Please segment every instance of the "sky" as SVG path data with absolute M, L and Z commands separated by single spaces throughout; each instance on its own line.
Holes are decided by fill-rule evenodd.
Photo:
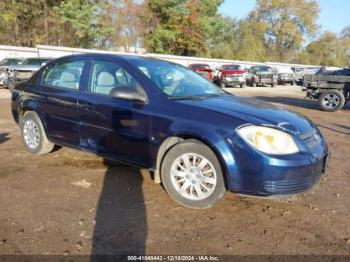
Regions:
M 321 27 L 321 31 L 331 31 L 339 34 L 345 26 L 350 25 L 350 0 L 316 0 L 321 8 L 319 16 L 318 23 Z M 225 0 L 223 4 L 220 8 L 220 12 L 225 15 L 235 17 L 240 19 L 246 16 L 255 6 L 255 0 Z

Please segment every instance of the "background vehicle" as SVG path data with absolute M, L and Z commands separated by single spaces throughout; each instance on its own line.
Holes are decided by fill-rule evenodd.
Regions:
M 288 67 L 279 67 L 278 69 L 277 67 L 278 80 L 278 84 L 287 84 L 294 85 L 295 83 L 295 78 L 294 73 L 292 69 Z
M 271 85 L 271 87 L 274 87 L 277 83 L 277 74 L 275 70 L 272 67 L 268 66 L 252 66 L 249 70 L 246 79 L 247 85 L 253 86 L 251 87 L 260 86 Z
M 350 100 L 350 68 L 344 68 L 344 69 L 328 72 L 323 74 L 313 75 L 304 75 L 304 86 L 307 93 L 307 97 L 313 99 L 318 99 L 321 110 L 332 112 L 340 110 L 346 102 Z
M 302 86 L 303 84 L 304 79 L 304 75 L 313 75 L 317 73 L 319 71 L 320 67 L 313 67 L 305 68 L 301 68 L 297 67 L 299 68 L 294 68 L 295 76 L 295 78 L 296 84 Z
M 7 87 L 7 84 L 9 75 L 7 72 L 7 66 L 16 65 L 21 64 L 23 60 L 24 59 L 18 58 L 7 58 L 0 61 L 0 87 Z
M 28 80 L 35 72 L 39 70 L 41 66 L 47 63 L 50 59 L 48 58 L 25 58 L 20 64 L 16 65 L 11 65 L 6 67 L 7 77 L 7 82 L 6 84 L 10 90 L 12 92 L 16 84 L 22 81 Z
M 190 64 L 189 67 L 192 70 L 196 72 L 205 78 L 209 80 L 212 80 L 213 78 L 213 71 L 210 67 L 210 65 L 206 64 Z
M 228 64 L 226 65 L 222 65 L 219 69 L 220 73 L 219 75 L 215 77 L 213 81 L 222 88 L 224 88 L 227 86 L 233 86 L 238 85 L 242 88 L 245 86 L 246 82 L 246 73 L 244 69 L 239 65 L 232 64 Z

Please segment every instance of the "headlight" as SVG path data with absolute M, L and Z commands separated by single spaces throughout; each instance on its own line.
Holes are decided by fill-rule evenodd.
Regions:
M 251 126 L 245 126 L 237 130 L 237 132 L 247 143 L 251 145 L 255 148 L 260 151 L 268 154 L 283 155 L 291 154 L 299 152 L 299 149 L 293 139 L 290 135 L 282 131 L 272 128 L 260 126 L 255 126 L 249 125 Z

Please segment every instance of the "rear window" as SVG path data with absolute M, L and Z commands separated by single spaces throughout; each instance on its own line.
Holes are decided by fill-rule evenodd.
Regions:
M 201 68 L 206 69 L 210 69 L 210 66 L 207 64 L 194 64 L 190 65 L 190 68 L 193 69 L 197 69 Z
M 81 76 L 84 65 L 84 60 L 74 60 L 70 61 L 64 61 L 58 62 L 48 66 L 44 71 L 41 81 L 41 84 L 45 86 L 61 88 L 79 89 L 80 78 Z
M 29 59 L 25 59 L 22 63 L 22 65 L 41 65 L 48 60 L 46 59 L 30 58 Z

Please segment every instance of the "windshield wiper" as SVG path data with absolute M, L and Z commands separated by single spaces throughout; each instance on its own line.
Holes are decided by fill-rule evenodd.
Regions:
M 168 97 L 169 100 L 176 100 L 191 99 L 202 99 L 205 97 L 201 96 L 171 96 L 173 97 Z
M 212 97 L 220 96 L 226 93 L 219 93 L 217 94 L 204 95 L 200 96 L 199 95 L 195 96 L 173 96 L 168 98 L 168 99 L 173 100 L 190 99 L 204 99 Z

